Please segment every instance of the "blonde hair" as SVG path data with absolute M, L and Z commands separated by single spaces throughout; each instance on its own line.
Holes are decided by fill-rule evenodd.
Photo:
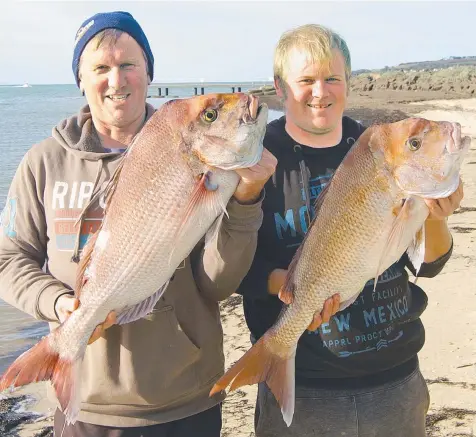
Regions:
M 113 28 L 107 28 L 94 35 L 91 39 L 86 46 L 86 47 L 90 45 L 96 50 L 103 46 L 107 46 L 110 47 L 116 44 L 118 40 L 122 34 L 127 33 L 119 29 Z M 142 50 L 143 55 L 146 62 L 146 71 L 148 76 L 150 77 L 148 64 L 146 55 L 143 49 Z M 82 55 L 79 60 L 78 66 L 78 70 L 79 78 L 81 78 L 81 73 L 80 75 L 82 60 Z
M 339 50 L 343 57 L 345 62 L 345 78 L 348 85 L 351 74 L 351 59 L 349 50 L 347 45 L 343 38 L 330 29 L 320 25 L 314 24 L 307 24 L 283 33 L 275 49 L 274 62 L 274 76 L 281 84 L 285 78 L 288 66 L 290 52 L 294 49 L 299 49 L 307 53 L 310 61 L 321 64 L 323 68 L 330 69 L 330 63 L 333 57 L 332 50 L 335 49 Z

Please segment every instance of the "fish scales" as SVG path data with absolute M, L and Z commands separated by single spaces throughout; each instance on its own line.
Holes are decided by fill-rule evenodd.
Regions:
M 294 409 L 294 362 L 298 340 L 311 322 L 315 313 L 321 311 L 326 300 L 335 294 L 340 294 L 341 310 L 353 303 L 367 282 L 379 276 L 406 252 L 417 272 L 424 259 L 424 224 L 429 212 L 424 199 L 435 199 L 449 196 L 458 188 L 461 163 L 470 146 L 470 137 L 461 138 L 461 127 L 457 123 L 433 122 L 422 119 L 407 119 L 396 123 L 370 127 L 359 139 L 347 154 L 317 201 L 315 217 L 302 243 L 292 260 L 280 296 L 286 304 L 274 325 L 225 374 L 215 385 L 210 394 L 214 394 L 228 387 L 233 390 L 244 385 L 265 381 L 278 401 L 286 424 L 291 425 Z
M 315 228 L 306 236 L 306 243 L 302 248 L 292 278 L 295 289 L 295 298 L 292 304 L 287 307 L 277 326 L 292 341 L 306 329 L 316 308 L 322 308 L 325 300 L 334 294 L 341 291 L 341 301 L 346 301 L 360 291 L 369 276 L 376 272 L 368 268 L 376 263 L 368 259 L 381 253 L 382 242 L 376 230 L 390 227 L 394 217 L 391 212 L 394 202 L 393 196 L 389 196 L 390 190 L 396 191 L 397 187 L 391 187 L 388 179 L 383 176 L 379 179 L 375 175 L 378 170 L 368 145 L 363 141 L 348 153 L 341 166 L 336 172 L 333 181 L 326 194 L 326 199 L 340 199 L 339 202 L 323 202 L 319 210 L 319 221 L 314 224 Z M 280 323 L 286 324 L 286 329 L 281 329 Z M 342 274 L 342 266 L 345 266 L 346 274 Z M 355 227 L 354 222 L 360 222 L 361 226 Z M 364 240 L 367 245 L 357 244 Z M 339 175 L 345 171 L 345 178 Z

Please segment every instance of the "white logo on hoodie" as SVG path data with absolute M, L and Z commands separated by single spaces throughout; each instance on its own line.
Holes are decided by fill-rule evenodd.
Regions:
M 71 185 L 66 182 L 56 181 L 53 189 L 52 200 L 52 209 L 76 208 L 81 209 L 84 207 L 91 197 L 94 187 L 94 183 L 85 181 L 79 182 L 73 182 Z

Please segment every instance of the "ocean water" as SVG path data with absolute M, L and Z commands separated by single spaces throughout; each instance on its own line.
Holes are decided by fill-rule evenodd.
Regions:
M 75 85 L 34 85 L 30 87 L 8 86 L 0 86 L 0 210 L 3 210 L 9 187 L 17 167 L 23 156 L 32 145 L 51 135 L 52 128 L 60 121 L 78 112 L 79 108 L 87 102 Z M 27 349 L 49 331 L 46 323 L 36 321 L 31 317 L 12 307 L 0 299 L 0 375 L 9 364 L 22 352 Z M 176 88 L 170 90 L 170 97 L 186 97 L 191 90 Z M 158 107 L 168 100 L 163 98 L 150 98 L 146 100 L 154 106 Z M 208 92 L 231 92 L 227 87 L 213 89 Z M 277 118 L 280 114 L 275 111 L 270 111 L 269 120 Z M 149 94 L 156 95 L 156 89 L 152 87 Z

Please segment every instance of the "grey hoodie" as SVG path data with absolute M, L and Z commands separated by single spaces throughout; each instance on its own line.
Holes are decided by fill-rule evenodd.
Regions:
M 256 248 L 257 233 L 262 221 L 261 201 L 251 205 L 241 205 L 232 198 L 227 207 L 229 217 L 225 218 L 215 241 L 205 248 L 199 244 L 177 270 L 167 290 L 150 315 L 136 322 L 108 329 L 104 336 L 88 347 L 83 364 L 80 421 L 101 425 L 122 427 L 151 425 L 184 418 L 210 408 L 222 400 L 221 396 L 207 397 L 211 388 L 224 371 L 223 341 L 218 302 L 233 294 L 250 267 Z M 0 238 L 0 298 L 38 319 L 49 321 L 51 330 L 59 325 L 53 306 L 60 295 L 70 293 L 74 284 L 79 256 L 89 236 L 97 230 L 102 220 L 104 203 L 102 189 L 109 180 L 120 160 L 120 154 L 104 150 L 94 126 L 87 105 L 77 115 L 61 122 L 53 130 L 51 137 L 32 147 L 23 158 L 13 180 L 2 216 Z M 154 107 L 147 105 L 147 119 L 154 113 Z

